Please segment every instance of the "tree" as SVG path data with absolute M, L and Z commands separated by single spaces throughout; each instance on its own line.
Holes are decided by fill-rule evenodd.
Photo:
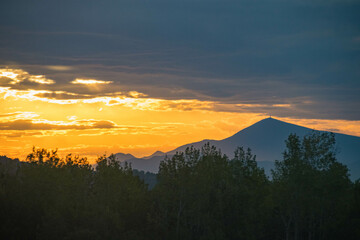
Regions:
M 258 167 L 256 160 L 256 157 L 249 148 L 245 151 L 243 147 L 238 147 L 235 151 L 234 157 L 230 162 L 230 167 L 232 175 L 231 192 L 231 197 L 228 204 L 229 209 L 227 215 L 229 217 L 227 225 L 228 227 L 227 232 L 233 233 L 229 235 L 230 239 L 260 239 L 265 238 L 268 236 L 266 228 L 270 216 L 271 204 L 269 197 L 269 182 L 265 174 L 264 169 Z
M 283 161 L 275 161 L 275 168 L 272 172 L 274 187 L 274 200 L 277 205 L 276 210 L 284 226 L 286 239 L 329 239 L 334 228 L 338 223 L 335 219 L 339 219 L 342 212 L 344 196 L 347 195 L 350 184 L 347 167 L 336 161 L 335 154 L 335 139 L 334 134 L 314 132 L 304 137 L 301 142 L 298 136 L 291 134 L 286 141 L 286 149 L 283 155 Z
M 187 222 L 185 213 L 191 204 L 192 197 L 194 193 L 193 185 L 196 184 L 193 182 L 194 170 L 194 166 L 198 163 L 200 156 L 200 151 L 192 147 L 186 149 L 185 152 L 178 152 L 171 158 L 165 157 L 164 161 L 161 161 L 159 168 L 158 179 L 158 184 L 154 187 L 155 208 L 156 214 L 154 214 L 155 219 L 153 219 L 158 228 L 159 233 L 162 237 L 170 239 L 180 239 L 185 237 L 190 237 L 188 229 L 184 226 Z
M 268 194 L 268 182 L 263 169 L 258 168 L 255 158 L 249 149 L 245 152 L 242 148 L 238 148 L 235 153 L 235 158 L 231 161 L 215 147 L 207 143 L 201 149 L 187 148 L 184 152 L 176 153 L 171 159 L 167 158 L 160 164 L 158 179 L 158 185 L 154 188 L 155 210 L 155 225 L 160 226 L 158 238 L 173 239 L 259 239 L 264 235 L 263 227 L 270 209 L 266 202 Z
M 99 235 L 106 239 L 116 239 L 120 238 L 129 239 L 142 239 L 146 226 L 148 208 L 147 199 L 147 187 L 144 182 L 139 179 L 139 177 L 133 175 L 132 167 L 126 163 L 122 164 L 116 160 L 113 154 L 108 157 L 104 156 L 99 157 L 94 175 L 94 180 L 91 187 L 92 191 L 91 199 L 93 208 L 93 224 Z

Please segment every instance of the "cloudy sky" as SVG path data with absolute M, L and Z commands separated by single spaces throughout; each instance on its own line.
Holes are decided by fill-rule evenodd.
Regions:
M 156 150 L 170 150 L 182 144 L 205 139 L 222 139 L 270 115 L 281 120 L 313 128 L 360 136 L 360 0 L 150 0 L 104 0 L 100 1 L 54 0 L 14 0 L 1 3 L 0 17 L 0 153 L 12 156 L 25 156 L 33 147 L 59 148 L 62 153 L 72 152 L 93 157 L 104 153 L 119 152 L 128 152 L 138 156 L 150 154 Z

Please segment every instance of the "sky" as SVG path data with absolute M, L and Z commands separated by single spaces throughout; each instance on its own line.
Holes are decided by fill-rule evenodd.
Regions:
M 58 148 L 61 154 L 73 153 L 93 159 L 100 155 L 120 152 L 132 154 L 139 157 L 149 155 L 157 150 L 168 151 L 184 144 L 205 139 L 223 139 L 256 122 L 269 116 L 292 123 L 316 129 L 360 136 L 360 0 L 150 0 L 104 0 L 100 1 L 86 0 L 14 0 L 1 3 L 0 14 L 0 155 L 24 158 L 34 146 L 52 149 Z

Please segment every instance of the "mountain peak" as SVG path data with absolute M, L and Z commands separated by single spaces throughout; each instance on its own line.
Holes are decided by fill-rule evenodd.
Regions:
M 156 151 L 156 152 L 151 155 L 165 154 L 163 153 L 165 152 L 160 151 Z
M 307 134 L 312 133 L 312 129 L 289 123 L 270 117 L 263 119 L 244 129 L 232 136 L 222 140 L 204 140 L 197 142 L 186 144 L 166 153 L 158 151 L 147 157 L 139 159 L 131 159 L 132 166 L 136 169 L 147 171 L 157 172 L 160 163 L 165 155 L 170 157 L 177 152 L 184 151 L 188 147 L 192 146 L 199 149 L 207 142 L 218 148 L 231 159 L 234 155 L 234 150 L 238 147 L 250 148 L 256 156 L 259 165 L 264 167 L 267 174 L 270 174 L 270 170 L 274 165 L 274 161 L 283 159 L 282 153 L 286 148 L 285 142 L 290 134 L 296 134 L 301 138 Z M 360 138 L 336 133 L 336 146 L 339 151 L 337 157 L 340 162 L 347 165 L 351 171 L 350 172 L 352 179 L 357 179 L 360 175 L 360 163 L 354 156 L 360 156 Z
M 250 132 L 253 134 L 258 135 L 260 132 L 275 133 L 278 131 L 291 131 L 297 128 L 300 129 L 306 130 L 310 130 L 310 129 L 289 123 L 270 117 L 263 119 L 250 126 L 246 128 L 245 128 L 234 135 L 235 136 L 241 133 L 241 134 L 245 133 Z
M 252 125 L 263 123 L 261 124 L 268 123 L 278 123 L 289 124 L 289 123 L 276 119 L 272 117 L 267 117 L 269 118 L 265 118 L 261 120 L 254 124 Z
M 157 151 L 152 154 L 148 156 L 142 158 L 146 159 L 149 159 L 156 156 L 162 156 L 167 155 L 163 152 L 161 151 Z

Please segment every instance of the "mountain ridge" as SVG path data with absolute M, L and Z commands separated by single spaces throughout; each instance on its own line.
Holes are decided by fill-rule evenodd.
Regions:
M 192 146 L 196 148 L 201 148 L 207 142 L 221 149 L 222 153 L 227 155 L 231 159 L 235 150 L 238 146 L 246 148 L 250 148 L 255 155 L 259 166 L 264 167 L 265 171 L 269 174 L 275 160 L 281 160 L 283 151 L 285 150 L 285 141 L 291 132 L 298 135 L 301 138 L 313 131 L 326 132 L 308 128 L 278 120 L 270 117 L 262 120 L 248 127 L 243 129 L 229 137 L 221 140 L 214 140 L 208 139 L 183 145 L 176 148 L 161 155 L 155 156 L 151 155 L 145 158 L 135 158 L 126 160 L 131 164 L 134 169 L 153 172 L 157 172 L 161 160 L 163 160 L 166 154 L 169 158 L 176 153 L 183 151 L 188 147 Z M 360 178 L 360 137 L 338 133 L 334 133 L 336 141 L 336 149 L 338 149 L 337 159 L 340 162 L 347 165 L 353 178 Z
M 166 154 L 167 153 L 157 150 L 159 151 L 156 151 L 152 154 L 148 156 L 142 157 L 142 159 L 151 159 L 152 157 L 159 156 L 165 156 Z
M 134 158 L 136 157 L 131 154 L 127 153 L 128 154 L 120 153 L 115 153 L 117 154 L 113 154 L 115 155 L 115 159 L 118 161 L 122 162 L 127 161 Z

